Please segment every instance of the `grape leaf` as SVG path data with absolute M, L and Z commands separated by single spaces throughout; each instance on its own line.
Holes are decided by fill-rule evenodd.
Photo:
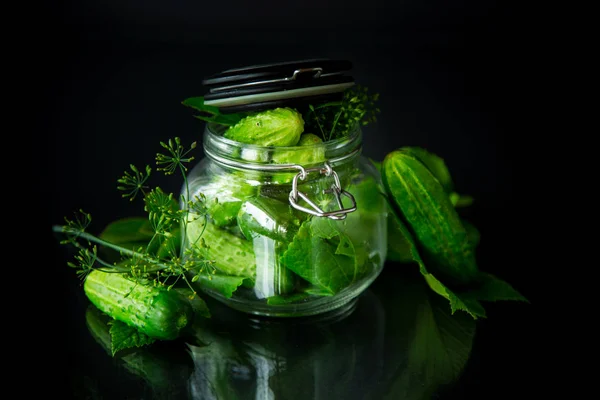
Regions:
M 310 296 L 310 293 L 298 293 L 290 295 L 278 295 L 267 298 L 267 304 L 272 305 L 276 305 L 289 304 L 294 302 L 298 302 L 302 301 Z
M 466 297 L 462 294 L 455 293 L 447 287 L 428 271 L 423 260 L 420 256 L 416 245 L 413 238 L 408 229 L 400 219 L 396 217 L 397 219 L 397 229 L 406 241 L 412 260 L 418 264 L 421 272 L 430 288 L 435 292 L 449 300 L 452 314 L 460 310 L 466 312 L 475 319 L 482 317 L 486 317 L 485 310 L 475 296 Z
M 436 278 L 433 274 L 429 273 L 424 263 L 419 254 L 413 238 L 404 224 L 398 218 L 397 225 L 398 232 L 402 235 L 408 246 L 412 260 L 418 264 L 421 273 L 424 277 L 429 287 L 438 294 L 449 300 L 452 314 L 458 311 L 463 311 L 471 315 L 474 319 L 486 317 L 486 313 L 481 301 L 493 301 L 508 300 L 529 302 L 525 297 L 506 282 L 488 273 L 480 272 L 474 280 L 479 283 L 472 288 L 459 292 L 453 291 Z M 477 242 L 472 243 L 475 247 L 479 239 L 477 234 Z M 408 254 L 405 254 L 405 258 L 408 258 Z
M 111 352 L 113 356 L 119 351 L 131 348 L 139 348 L 153 343 L 157 340 L 120 321 L 114 320 L 111 324 L 110 330 L 111 342 Z
M 172 289 L 176 291 L 188 300 L 195 314 L 207 318 L 211 318 L 211 314 L 209 309 L 205 302 L 202 298 L 195 294 L 193 292 L 189 287 L 181 287 Z
M 202 274 L 198 276 L 198 282 L 205 288 L 214 290 L 218 292 L 227 298 L 230 298 L 240 285 L 241 286 L 246 278 L 239 276 L 230 276 L 226 275 L 216 274 L 210 275 Z
M 414 243 L 406 237 L 404 232 L 406 228 L 403 229 L 402 224 L 403 224 L 393 212 L 389 212 L 387 219 L 388 248 L 387 255 L 387 259 L 391 261 L 403 263 L 415 261 L 412 254 Z
M 515 289 L 509 284 L 503 280 L 489 273 L 481 273 L 477 280 L 481 283 L 474 289 L 470 290 L 463 295 L 467 299 L 474 298 L 481 301 L 491 301 L 489 302 L 504 300 L 511 301 L 521 301 L 529 303 L 529 300 Z
M 99 236 L 101 239 L 111 243 L 121 245 L 131 243 L 148 243 L 154 235 L 154 232 L 148 218 L 138 217 L 128 217 L 114 221 L 107 225 Z
M 315 286 L 321 291 L 331 295 L 336 293 L 361 277 L 365 271 L 366 265 L 360 261 L 366 258 L 357 253 L 357 250 L 348 236 L 335 228 L 328 219 L 314 218 L 303 223 L 294 239 L 282 256 L 282 263 L 295 273 Z
M 206 122 L 212 122 L 228 126 L 234 125 L 242 119 L 242 115 L 237 113 L 229 114 L 222 114 L 218 107 L 207 105 L 204 102 L 204 97 L 190 97 L 181 102 L 183 105 L 191 108 L 199 112 L 195 117 Z

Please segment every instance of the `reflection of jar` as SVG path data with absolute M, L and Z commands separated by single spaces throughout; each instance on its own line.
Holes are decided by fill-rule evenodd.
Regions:
M 349 310 L 341 308 L 334 312 L 311 317 L 288 320 L 276 320 L 260 318 L 249 318 L 214 306 L 215 316 L 205 322 L 206 326 L 199 326 L 193 331 L 201 345 L 189 344 L 190 354 L 196 367 L 189 381 L 189 390 L 192 398 L 213 399 L 247 398 L 258 399 L 354 399 L 377 398 L 373 396 L 383 383 L 384 375 L 385 312 L 377 296 L 369 290 L 365 290 L 357 306 Z
M 262 147 L 243 144 L 223 138 L 218 126 L 208 123 L 203 142 L 206 156 L 190 172 L 182 194 L 187 199 L 200 199 L 198 214 L 192 207 L 184 233 L 184 245 L 194 257 L 214 260 L 214 264 L 206 266 L 197 283 L 203 291 L 236 309 L 251 313 L 273 316 L 296 316 L 316 314 L 340 307 L 353 299 L 370 285 L 381 271 L 386 254 L 386 203 L 380 192 L 380 181 L 376 169 L 361 155 L 362 133 L 358 128 L 348 138 L 301 147 Z M 274 160 L 281 158 L 288 160 L 304 159 L 306 152 L 319 155 L 316 162 L 305 164 L 279 165 Z M 317 216 L 319 208 L 326 216 Z M 316 206 L 313 210 L 306 199 Z

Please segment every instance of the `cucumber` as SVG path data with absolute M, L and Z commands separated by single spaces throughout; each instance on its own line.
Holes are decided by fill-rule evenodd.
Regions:
M 194 215 L 190 215 L 187 226 L 187 240 L 202 257 L 215 261 L 214 267 L 223 274 L 254 279 L 256 275 L 256 260 L 252 243 L 216 226 L 211 222 L 206 223 L 204 219 Z M 208 247 L 208 249 L 200 244 L 202 238 Z
M 291 242 L 294 236 L 297 232 L 302 221 L 300 214 L 287 203 L 271 198 L 257 196 L 247 200 L 243 203 L 237 216 L 237 222 L 244 236 L 249 240 L 258 235 L 263 235 L 275 240 L 285 242 Z
M 216 174 L 210 177 L 199 179 L 191 183 L 200 188 L 197 194 L 202 195 L 204 199 L 203 204 L 207 206 L 207 211 L 213 223 L 220 227 L 231 226 L 235 224 L 237 214 L 243 201 L 247 198 L 256 194 L 257 189 L 248 184 L 244 177 L 239 176 L 223 175 Z
M 225 138 L 239 142 L 244 143 L 262 146 L 293 146 L 297 144 L 304 129 L 304 121 L 301 114 L 295 110 L 287 107 L 263 111 L 247 116 L 223 133 Z
M 179 337 L 183 329 L 187 327 L 193 318 L 193 310 L 188 300 L 175 291 L 171 291 L 164 288 L 139 284 L 119 273 L 104 272 L 99 270 L 93 270 L 87 276 L 84 283 L 84 291 L 90 302 L 103 312 L 115 319 L 135 328 L 149 336 L 161 340 L 172 340 Z
M 414 156 L 400 150 L 396 150 L 387 154 L 382 165 L 382 178 L 386 192 L 400 216 L 404 219 L 414 235 L 423 257 L 430 268 L 450 281 L 459 284 L 471 283 L 478 271 L 474 251 L 468 237 L 467 231 L 443 186 L 427 167 Z
M 319 163 L 323 163 L 325 160 L 325 147 L 317 144 L 322 143 L 322 139 L 313 134 L 307 133 L 303 133 L 296 145 L 296 148 L 285 151 L 277 151 L 272 155 L 273 163 L 280 164 L 290 164 L 309 165 Z

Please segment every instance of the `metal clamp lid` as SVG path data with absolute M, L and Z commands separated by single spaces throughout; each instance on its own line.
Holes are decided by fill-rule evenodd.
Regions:
M 204 104 L 219 107 L 221 113 L 228 113 L 244 111 L 253 111 L 282 106 L 295 106 L 322 101 L 341 100 L 343 91 L 354 84 L 354 79 L 346 73 L 352 69 L 352 62 L 345 60 L 311 59 L 298 61 L 258 65 L 241 68 L 227 70 L 203 80 L 203 85 L 210 90 L 204 97 Z

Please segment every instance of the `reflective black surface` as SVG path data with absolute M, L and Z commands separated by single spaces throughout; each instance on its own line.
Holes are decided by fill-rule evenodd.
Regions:
M 67 345 L 68 383 L 64 393 L 78 399 L 412 399 L 491 398 L 517 390 L 523 394 L 533 390 L 525 374 L 534 359 L 526 353 L 532 338 L 525 321 L 530 317 L 531 306 L 511 303 L 488 306 L 489 319 L 476 321 L 462 312 L 451 315 L 448 302 L 430 290 L 414 266 L 388 263 L 379 278 L 351 307 L 317 317 L 297 319 L 271 319 L 242 314 L 207 298 L 212 315 L 210 319 L 199 318 L 184 336 L 173 342 L 158 342 L 143 348 L 122 351 L 111 357 L 108 318 L 87 301 L 80 287 L 75 284 L 71 299 L 69 340 Z

